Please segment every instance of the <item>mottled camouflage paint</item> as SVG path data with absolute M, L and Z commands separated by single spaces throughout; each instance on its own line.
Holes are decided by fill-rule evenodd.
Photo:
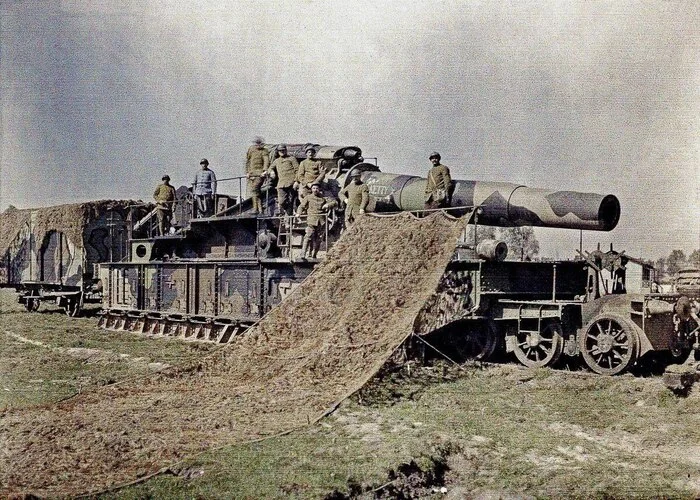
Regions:
M 486 225 L 503 226 L 520 226 L 524 225 L 578 229 L 609 231 L 617 225 L 620 215 L 620 204 L 615 196 L 571 191 L 556 191 L 533 188 L 511 183 L 486 182 L 454 180 L 451 203 L 452 207 L 480 207 L 479 222 Z M 370 210 L 380 212 L 424 210 L 426 178 L 414 176 L 377 172 L 363 172 L 361 179 L 368 185 L 371 197 Z
M 136 309 L 166 315 L 195 316 L 209 318 L 223 318 L 234 321 L 254 321 L 289 294 L 311 271 L 310 267 L 298 268 L 294 265 L 277 263 L 268 268 L 254 261 L 220 262 L 183 261 L 178 263 L 154 262 L 146 264 L 115 263 L 101 266 L 101 276 L 106 285 L 103 305 L 106 309 L 127 311 Z

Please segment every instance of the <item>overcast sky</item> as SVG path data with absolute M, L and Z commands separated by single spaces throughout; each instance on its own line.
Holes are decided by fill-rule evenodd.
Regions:
M 200 157 L 207 157 L 219 178 L 243 174 L 245 152 L 255 134 L 271 142 L 303 142 L 360 146 L 367 157 L 378 157 L 382 171 L 426 175 L 430 151 L 438 150 L 455 178 L 523 183 L 529 186 L 615 194 L 621 201 L 622 215 L 618 228 L 609 233 L 584 232 L 584 247 L 615 245 L 640 258 L 658 258 L 677 248 L 687 253 L 700 246 L 700 3 L 696 1 L 511 1 L 237 1 L 1 1 L 0 6 L 0 71 L 2 126 L 0 206 L 30 207 L 106 198 L 149 199 L 164 172 L 178 185 L 190 182 Z M 543 255 L 569 258 L 579 243 L 579 231 L 537 230 Z

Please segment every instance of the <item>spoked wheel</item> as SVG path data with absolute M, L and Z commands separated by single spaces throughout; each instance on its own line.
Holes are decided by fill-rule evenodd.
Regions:
M 636 360 L 639 341 L 636 325 L 630 320 L 614 315 L 600 315 L 590 322 L 584 335 L 579 336 L 579 347 L 584 360 L 591 370 L 600 374 L 613 375 L 621 373 L 633 365 Z
M 563 337 L 563 331 L 559 321 L 550 321 L 544 325 L 541 332 L 518 332 L 516 335 L 517 342 L 514 348 L 514 353 L 517 359 L 524 365 L 530 367 L 539 367 L 550 366 L 556 363 L 559 359 L 563 351 L 564 342 Z
M 39 308 L 40 304 L 40 300 L 37 298 L 27 298 L 29 299 L 25 299 L 24 304 L 25 309 L 29 312 L 36 312 Z
M 495 352 L 498 344 L 498 335 L 495 327 L 491 322 L 483 321 L 468 321 L 461 328 L 455 339 L 455 349 L 460 358 L 464 360 L 477 360 L 484 361 L 490 359 Z

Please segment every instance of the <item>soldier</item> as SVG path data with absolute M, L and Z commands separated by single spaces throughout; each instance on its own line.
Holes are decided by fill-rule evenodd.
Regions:
M 349 227 L 355 220 L 358 214 L 364 214 L 366 210 L 369 200 L 369 187 L 361 181 L 361 172 L 358 170 L 353 170 L 350 174 L 351 182 L 345 188 L 340 191 L 339 195 L 341 202 L 346 205 L 345 212 L 345 228 Z
M 248 180 L 248 190 L 252 199 L 253 211 L 256 214 L 263 212 L 261 197 L 261 187 L 267 174 L 269 166 L 269 150 L 264 147 L 264 140 L 260 137 L 255 137 L 253 145 L 247 150 L 246 171 L 246 176 Z
M 167 174 L 162 177 L 162 184 L 158 185 L 153 195 L 156 202 L 156 212 L 158 223 L 158 230 L 159 236 L 163 236 L 169 231 L 172 214 L 173 206 L 175 199 L 175 188 L 169 184 L 170 178 Z
M 425 209 L 434 209 L 446 207 L 450 205 L 451 188 L 451 182 L 450 172 L 448 167 L 440 163 L 441 157 L 438 152 L 434 152 L 428 157 L 433 165 L 428 174 L 427 182 L 425 192 Z
M 193 193 L 195 197 L 197 205 L 197 217 L 205 217 L 213 214 L 213 205 L 216 194 L 217 186 L 216 176 L 213 171 L 208 168 L 209 163 L 207 159 L 203 158 L 200 162 L 201 169 L 196 174 L 193 183 Z
M 326 172 L 325 166 L 323 166 L 320 160 L 315 160 L 316 149 L 312 146 L 306 148 L 306 159 L 300 163 L 295 184 L 298 190 L 300 199 L 301 199 L 311 193 L 311 185 L 315 182 L 322 182 Z
M 277 188 L 278 202 L 277 215 L 292 215 L 296 196 L 294 186 L 299 166 L 296 158 L 287 155 L 287 148 L 285 144 L 280 144 L 277 149 L 279 155 L 272 163 L 269 169 L 269 174 L 273 179 L 277 177 Z
M 324 216 L 330 208 L 337 206 L 337 202 L 331 198 L 323 197 L 321 189 L 320 183 L 313 183 L 311 187 L 311 193 L 303 198 L 297 210 L 297 215 L 307 215 L 307 225 L 304 238 L 302 244 L 302 259 L 306 259 L 308 253 L 312 258 L 316 258 L 320 245 L 321 232 L 323 227 Z

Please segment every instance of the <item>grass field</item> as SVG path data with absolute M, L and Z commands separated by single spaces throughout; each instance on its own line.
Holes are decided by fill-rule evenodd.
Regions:
M 215 449 L 176 465 L 167 473 L 139 484 L 104 495 L 111 498 L 257 498 L 286 497 L 311 498 L 355 496 L 409 496 L 447 498 L 515 496 L 597 498 L 664 497 L 689 498 L 700 496 L 700 390 L 680 399 L 665 389 L 659 377 L 601 377 L 582 372 L 524 369 L 514 364 L 486 366 L 468 365 L 461 368 L 440 364 L 377 380 L 322 421 L 299 432 L 255 443 Z M 140 377 L 168 365 L 183 365 L 217 348 L 211 345 L 142 338 L 133 334 L 106 333 L 96 328 L 96 318 L 71 319 L 58 312 L 24 313 L 10 294 L 2 293 L 0 307 L 0 408 L 20 408 L 53 403 L 75 394 L 132 377 Z

